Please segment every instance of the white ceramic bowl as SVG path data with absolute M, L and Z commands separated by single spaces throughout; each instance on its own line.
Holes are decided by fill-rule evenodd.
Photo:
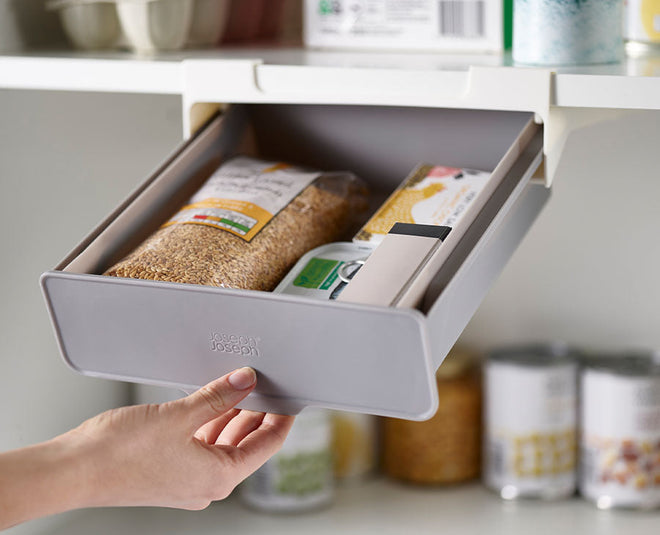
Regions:
M 116 0 L 117 9 L 123 30 L 130 47 L 138 53 L 151 53 L 162 50 L 177 50 L 183 48 L 187 41 L 193 17 L 194 0 Z
M 81 49 L 103 49 L 112 48 L 116 46 L 121 35 L 121 30 L 114 2 L 98 0 L 55 0 L 47 4 L 48 9 L 58 11 L 65 33 L 74 46 Z

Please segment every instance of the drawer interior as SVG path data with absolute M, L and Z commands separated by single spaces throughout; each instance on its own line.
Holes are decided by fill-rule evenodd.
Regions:
M 288 160 L 322 169 L 352 171 L 366 181 L 373 191 L 390 192 L 400 184 L 417 163 L 424 162 L 441 165 L 493 171 L 530 119 L 531 113 L 427 108 L 308 105 L 251 105 L 246 108 L 255 132 L 259 154 L 267 158 Z
M 416 165 L 423 162 L 493 171 L 530 121 L 530 113 L 424 108 L 281 104 L 233 104 L 226 109 L 223 116 L 214 119 L 166 161 L 103 222 L 56 269 L 74 273 L 100 274 L 141 243 L 184 203 L 224 159 L 235 154 L 245 154 L 293 163 L 323 170 L 350 170 L 369 184 L 373 210 L 395 189 Z M 365 212 L 364 221 L 371 214 Z

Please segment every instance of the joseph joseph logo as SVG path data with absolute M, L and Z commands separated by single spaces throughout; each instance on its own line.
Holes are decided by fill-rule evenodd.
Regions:
M 252 357 L 256 357 L 260 356 L 258 345 L 259 339 L 254 337 L 218 332 L 212 332 L 210 335 L 210 350 L 214 351 Z

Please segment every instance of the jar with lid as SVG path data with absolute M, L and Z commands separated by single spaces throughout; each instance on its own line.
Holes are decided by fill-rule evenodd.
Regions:
M 329 410 L 307 407 L 297 417 L 281 449 L 269 460 L 243 483 L 240 488 L 240 497 L 245 504 L 255 509 L 268 512 L 302 512 L 319 508 L 330 504 L 334 496 L 334 484 L 331 454 L 331 445 L 332 429 Z
M 361 482 L 373 475 L 377 467 L 378 457 L 378 443 L 379 433 L 378 418 L 372 415 L 352 412 L 332 411 L 331 417 L 333 428 L 332 452 L 335 480 L 342 484 L 352 484 Z
M 432 418 L 424 422 L 418 422 L 389 418 L 383 419 L 383 469 L 386 475 L 396 479 L 418 484 L 448 484 L 461 482 L 478 477 L 480 469 L 481 411 L 481 382 L 476 358 L 470 353 L 454 348 L 439 368 L 436 375 L 439 399 L 439 409 Z

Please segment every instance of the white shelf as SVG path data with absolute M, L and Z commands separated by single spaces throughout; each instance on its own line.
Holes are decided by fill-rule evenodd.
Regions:
M 312 51 L 300 48 L 278 49 L 229 48 L 214 50 L 164 53 L 146 57 L 127 53 L 36 52 L 0 56 L 0 88 L 169 94 L 182 96 L 184 136 L 188 136 L 212 114 L 220 102 L 271 103 L 348 104 L 433 107 L 533 112 L 544 127 L 545 178 L 548 186 L 554 179 L 564 147 L 572 132 L 611 118 L 624 110 L 660 110 L 660 55 L 626 59 L 618 64 L 551 69 L 513 66 L 510 56 L 424 53 L 393 53 Z M 586 111 L 574 114 L 576 107 Z
M 446 533 L 453 535 L 481 534 L 498 535 L 555 535 L 559 533 L 648 535 L 656 532 L 660 521 L 660 512 L 614 511 L 599 511 L 592 504 L 577 498 L 548 502 L 535 501 L 505 502 L 477 484 L 445 488 L 418 488 L 380 480 L 376 480 L 363 485 L 340 489 L 333 505 L 325 510 L 296 515 L 266 514 L 246 509 L 236 497 L 212 505 L 204 511 L 193 512 L 148 508 L 103 509 L 77 512 L 63 516 L 59 529 L 51 530 L 50 535 L 73 535 L 93 533 L 97 535 L 132 533 L 165 535 L 169 534 L 194 533 L 198 535 L 216 535 L 220 533 L 241 533 L 279 535 L 314 534 L 319 535 L 343 533 L 389 535 L 411 533 L 417 535 Z
M 15 89 L 82 91 L 121 93 L 182 94 L 181 59 L 171 60 L 151 58 L 141 58 L 127 54 L 112 53 L 95 55 L 71 52 L 66 53 L 54 53 L 26 54 L 10 56 L 0 54 L 0 88 Z
M 547 106 L 640 109 L 660 109 L 660 55 L 627 59 L 617 64 L 553 69 L 512 66 L 510 56 L 493 55 L 344 52 L 324 52 L 301 49 L 259 49 L 238 48 L 232 49 L 164 53 L 153 56 L 137 56 L 130 53 L 34 52 L 0 56 L 0 84 L 1 88 L 180 94 L 190 99 L 195 95 L 208 94 L 213 88 L 206 85 L 200 88 L 197 83 L 216 79 L 224 84 L 236 84 L 236 79 L 227 79 L 240 66 L 249 67 L 251 81 L 241 80 L 238 89 L 251 82 L 262 97 L 286 99 L 305 97 L 309 100 L 323 101 L 346 100 L 347 94 L 354 100 L 376 99 L 375 103 L 397 103 L 414 101 L 416 105 L 463 107 L 487 106 L 493 109 L 520 109 L 542 113 Z M 200 77 L 197 68 L 206 70 L 206 77 Z M 186 79 L 191 71 L 197 77 Z

